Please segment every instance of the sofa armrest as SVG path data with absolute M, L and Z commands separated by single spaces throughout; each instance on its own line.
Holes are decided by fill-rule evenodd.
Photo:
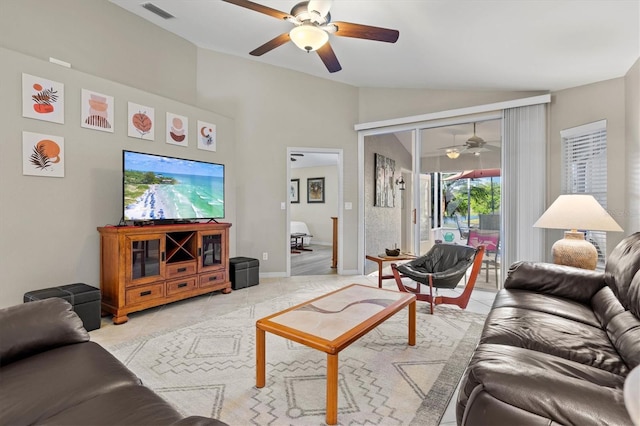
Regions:
M 0 367 L 10 363 L 53 348 L 69 344 L 85 342 L 89 340 L 89 335 L 83 326 L 83 322 L 73 310 L 71 304 L 64 299 L 56 298 L 51 298 L 0 309 Z
M 561 265 L 539 262 L 520 261 L 515 263 L 510 266 L 503 288 L 528 290 L 570 299 L 587 305 L 595 293 L 605 286 L 604 274 L 600 272 Z

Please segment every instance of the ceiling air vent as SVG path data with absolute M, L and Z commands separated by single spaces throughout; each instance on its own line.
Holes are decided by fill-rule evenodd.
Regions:
M 142 7 L 159 16 L 164 19 L 168 19 L 175 18 L 175 16 L 174 16 L 162 9 L 151 3 L 143 3 Z

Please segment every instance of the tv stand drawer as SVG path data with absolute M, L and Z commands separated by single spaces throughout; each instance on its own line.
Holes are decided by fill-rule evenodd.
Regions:
M 214 286 L 225 282 L 225 271 L 221 270 L 216 272 L 205 274 L 200 275 L 199 282 L 199 287 L 201 288 L 205 287 Z
M 167 263 L 166 270 L 166 277 L 169 278 L 192 275 L 196 274 L 197 265 L 196 261 L 186 261 L 188 262 Z
M 164 290 L 165 286 L 164 283 L 156 283 L 158 284 L 147 285 L 129 289 L 126 290 L 126 301 L 127 305 L 132 304 L 144 303 L 149 300 L 159 299 L 164 297 Z
M 180 279 L 172 281 L 167 281 L 166 286 L 167 292 L 167 296 L 171 296 L 179 293 L 186 292 L 194 290 L 198 288 L 197 281 L 195 277 Z

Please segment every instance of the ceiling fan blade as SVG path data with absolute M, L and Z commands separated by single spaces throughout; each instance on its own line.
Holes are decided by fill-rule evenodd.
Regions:
M 330 73 L 333 73 L 341 70 L 342 68 L 329 42 L 326 42 L 323 46 L 316 51 Z
M 332 23 L 336 28 L 335 35 L 339 36 L 373 40 L 385 42 L 394 43 L 399 39 L 399 31 L 390 29 L 345 22 L 334 22 Z
M 276 18 L 285 20 L 293 17 L 290 14 L 247 0 L 222 0 L 225 2 L 229 3 L 252 10 L 271 16 Z
M 290 40 L 289 33 L 284 33 L 253 50 L 249 54 L 253 56 L 260 56 L 284 44 Z

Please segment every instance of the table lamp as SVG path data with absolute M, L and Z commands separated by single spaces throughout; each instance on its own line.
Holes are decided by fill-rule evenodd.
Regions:
M 592 195 L 580 194 L 560 195 L 536 222 L 533 226 L 539 228 L 562 229 L 570 229 L 564 233 L 564 238 L 555 242 L 552 248 L 553 263 L 594 270 L 597 264 L 597 250 L 591 243 L 585 240 L 583 232 L 577 230 L 600 231 L 613 231 L 622 232 L 623 230 L 597 201 Z

